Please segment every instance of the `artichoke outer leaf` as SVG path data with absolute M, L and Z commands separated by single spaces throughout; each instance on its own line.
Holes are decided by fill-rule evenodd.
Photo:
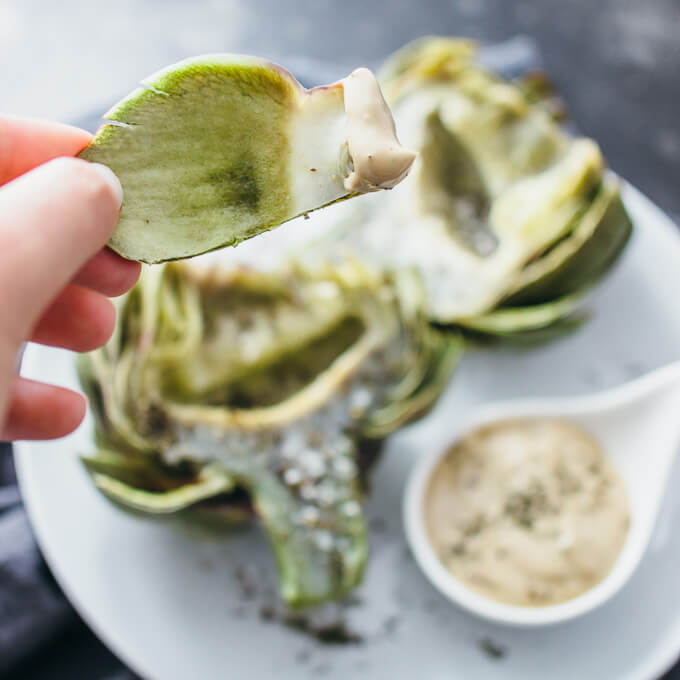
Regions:
M 565 318 L 558 319 L 550 325 L 542 328 L 515 331 L 513 332 L 492 334 L 467 330 L 465 332 L 466 343 L 471 347 L 480 346 L 497 345 L 529 349 L 541 344 L 557 340 L 578 330 L 588 319 L 588 315 L 583 312 L 579 312 Z
M 151 263 L 185 258 L 237 243 L 298 216 L 353 194 L 343 184 L 352 169 L 347 140 L 343 81 L 307 91 L 284 68 L 265 60 L 249 56 L 220 54 L 186 59 L 151 76 L 105 115 L 106 122 L 80 157 L 109 166 L 121 180 L 125 195 L 118 226 L 108 245 L 124 257 Z
M 431 327 L 428 333 L 429 337 L 427 353 L 431 356 L 417 388 L 408 395 L 390 402 L 387 406 L 377 410 L 362 428 L 362 435 L 367 438 L 382 439 L 401 427 L 427 414 L 434 405 L 448 383 L 453 372 L 462 358 L 465 347 L 464 337 L 458 332 L 452 329 L 440 330 Z
M 149 488 L 161 489 L 159 487 L 175 488 L 182 484 L 176 475 L 165 475 L 160 466 L 147 455 L 128 455 L 109 449 L 99 448 L 94 456 L 82 456 L 81 460 L 88 471 L 92 474 L 100 474 L 112 477 L 131 486 L 142 489 Z
M 542 172 L 520 180 L 506 190 L 494 201 L 490 216 L 493 230 L 501 240 L 512 240 L 522 248 L 524 259 L 530 259 L 568 234 L 573 226 L 573 222 L 593 200 L 600 187 L 603 168 L 603 158 L 597 145 L 589 139 L 583 138 L 575 140 L 565 154 L 553 166 Z
M 235 485 L 232 477 L 217 467 L 204 469 L 196 482 L 187 484 L 164 492 L 147 491 L 128 484 L 115 477 L 99 472 L 93 472 L 92 477 L 97 487 L 108 497 L 115 502 L 129 509 L 150 514 L 171 514 L 188 508 L 202 501 L 233 490 Z
M 457 320 L 457 325 L 463 329 L 478 333 L 501 336 L 509 336 L 519 333 L 546 329 L 557 322 L 570 316 L 578 310 L 587 291 L 579 292 L 563 298 L 538 305 L 522 307 L 502 307 L 486 314 L 461 318 Z
M 525 267 L 515 282 L 514 288 L 502 303 L 505 305 L 530 305 L 561 297 L 592 284 L 604 274 L 616 260 L 628 241 L 632 232 L 632 224 L 621 199 L 618 181 L 608 176 L 604 181 L 601 189 L 588 209 L 578 220 L 572 232 L 544 255 Z

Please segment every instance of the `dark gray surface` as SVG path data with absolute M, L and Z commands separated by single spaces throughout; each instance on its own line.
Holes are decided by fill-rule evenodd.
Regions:
M 94 16 L 90 3 L 63 0 L 70 12 L 80 4 L 83 12 L 64 18 L 45 0 L 9 0 L 0 8 L 16 6 L 18 17 L 28 16 L 27 24 L 17 20 L 16 39 L 33 36 L 31 21 L 47 23 L 54 44 L 48 44 L 22 73 L 24 83 L 52 58 L 60 64 L 72 63 L 74 69 L 86 60 L 107 64 L 96 91 L 106 93 L 106 73 L 110 73 L 112 84 L 103 108 L 120 94 L 121 76 L 115 78 L 105 54 L 92 53 L 91 33 L 101 31 L 101 46 L 106 46 L 107 25 L 122 33 L 116 64 L 141 78 L 151 69 L 134 70 L 136 60 L 160 66 L 193 53 L 217 50 L 246 52 L 278 58 L 300 54 L 349 68 L 364 63 L 375 67 L 387 53 L 413 38 L 426 34 L 464 35 L 493 43 L 523 32 L 538 41 L 546 69 L 565 98 L 579 129 L 599 140 L 613 168 L 637 185 L 674 216 L 680 215 L 680 192 L 675 188 L 680 177 L 680 98 L 676 92 L 680 65 L 680 2 L 676 0 L 481 0 L 389 2 L 302 0 L 285 4 L 269 0 L 198 0 L 192 4 L 175 0 L 118 3 L 116 17 Z M 12 545 L 4 562 L 0 560 L 0 579 L 11 588 L 11 596 L 0 600 L 0 624 L 10 616 L 32 616 L 37 651 L 5 678 L 48 680 L 80 678 L 109 679 L 129 677 L 109 652 L 66 607 L 48 577 L 44 579 L 41 559 L 33 549 L 19 549 L 27 534 L 22 516 L 10 499 L 5 499 L 4 530 L 0 540 Z M 0 451 L 0 486 L 11 477 L 6 454 Z M 0 635 L 0 642 L 18 658 L 26 648 Z M 58 73 L 59 82 L 66 88 L 72 73 L 67 67 Z M 37 586 L 26 592 L 25 583 L 35 574 Z M 64 38 L 54 26 L 73 29 Z M 680 668 L 667 677 L 680 680 Z M 0 24 L 0 39 L 7 39 Z M 9 667 L 9 654 L 2 661 Z
M 106 649 L 78 617 L 66 600 L 51 575 L 35 543 L 26 514 L 21 505 L 11 458 L 11 446 L 0 443 L 0 677 L 4 680 L 110 680 L 134 680 L 135 676 L 124 668 L 117 658 Z

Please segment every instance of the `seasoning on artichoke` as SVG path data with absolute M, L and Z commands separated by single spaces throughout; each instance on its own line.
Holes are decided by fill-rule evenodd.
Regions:
M 374 197 L 358 207 L 356 219 L 337 229 L 320 250 L 337 249 L 339 245 L 392 267 L 414 267 L 422 274 L 427 291 L 428 314 L 434 322 L 463 328 L 468 335 L 534 341 L 562 333 L 573 325 L 584 294 L 617 260 L 631 233 L 631 224 L 621 200 L 618 181 L 606 169 L 600 150 L 592 140 L 568 136 L 555 119 L 555 106 L 545 106 L 549 98 L 546 88 L 504 81 L 475 62 L 476 48 L 468 41 L 429 37 L 406 46 L 390 58 L 381 72 L 382 84 L 405 143 L 419 152 L 409 180 L 395 193 Z
M 107 122 L 80 156 L 112 167 L 122 182 L 125 194 L 119 223 L 109 245 L 126 258 L 152 263 L 188 257 L 242 241 L 293 218 L 346 197 L 395 186 L 406 176 L 415 156 L 399 145 L 391 115 L 373 73 L 362 67 L 346 78 L 328 86 L 305 89 L 284 68 L 259 58 L 225 54 L 191 58 L 159 71 L 104 115 Z
M 198 511 L 227 519 L 244 519 L 250 507 L 259 516 L 268 535 L 278 567 L 283 598 L 295 607 L 342 597 L 359 582 L 368 551 L 363 515 L 359 447 L 365 438 L 379 438 L 427 411 L 444 387 L 462 347 L 457 335 L 432 329 L 423 313 L 423 291 L 418 277 L 408 271 L 387 276 L 349 261 L 311 271 L 291 267 L 282 272 L 264 273 L 245 268 L 211 269 L 176 263 L 146 269 L 139 284 L 120 302 L 119 322 L 112 340 L 102 349 L 80 358 L 79 373 L 95 414 L 97 454 L 84 460 L 98 487 L 113 500 L 130 509 L 153 514 Z

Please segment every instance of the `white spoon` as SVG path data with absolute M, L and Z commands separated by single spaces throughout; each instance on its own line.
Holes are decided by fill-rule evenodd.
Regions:
M 631 515 L 629 534 L 615 566 L 603 581 L 578 597 L 564 603 L 545 607 L 525 607 L 503 604 L 477 594 L 451 575 L 439 560 L 425 532 L 423 517 L 423 497 L 430 475 L 448 449 L 437 450 L 419 459 L 410 476 L 404 500 L 404 518 L 407 537 L 416 560 L 430 581 L 448 598 L 475 614 L 502 623 L 525 626 L 558 623 L 583 614 L 607 601 L 625 584 L 639 563 L 649 542 L 676 452 L 680 443 L 680 361 L 619 387 L 599 393 L 575 397 L 515 401 L 488 405 L 457 425 L 451 433 L 451 444 L 472 429 L 490 422 L 518 418 L 559 418 L 575 423 L 594 435 L 619 472 L 628 491 Z

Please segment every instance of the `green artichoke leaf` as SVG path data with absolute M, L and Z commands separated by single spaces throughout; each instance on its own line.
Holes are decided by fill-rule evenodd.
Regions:
M 512 306 L 538 303 L 548 301 L 593 284 L 607 271 L 623 250 L 632 232 L 632 224 L 622 203 L 618 181 L 612 177 L 606 177 L 599 192 L 585 213 L 579 216 L 568 236 L 561 240 L 541 257 L 528 264 L 517 277 L 503 304 Z
M 460 318 L 456 321 L 460 327 L 474 332 L 496 336 L 510 336 L 520 333 L 543 330 L 553 325 L 558 321 L 571 317 L 581 306 L 585 294 L 584 290 L 579 293 L 538 305 L 519 307 L 502 307 L 486 314 Z
M 352 143 L 347 128 L 350 119 L 344 81 L 306 90 L 284 68 L 263 59 L 240 55 L 221 54 L 191 58 L 157 72 L 104 115 L 106 121 L 80 157 L 109 166 L 120 178 L 125 194 L 118 226 L 108 245 L 126 258 L 152 263 L 189 257 L 248 239 L 293 218 L 362 191 L 382 188 L 382 184 L 361 189 L 347 188 L 345 180 L 359 167 L 348 151 Z M 390 180 L 395 184 L 406 174 L 414 156 L 402 150 L 396 139 L 390 153 L 403 155 Z M 368 106 L 385 107 L 378 87 L 367 90 Z M 388 126 L 395 133 L 387 110 Z
M 399 428 L 427 414 L 447 385 L 454 370 L 462 358 L 465 347 L 464 337 L 455 330 L 440 330 L 432 327 L 424 334 L 421 355 L 430 357 L 415 389 L 403 390 L 404 394 L 394 399 L 387 405 L 375 411 L 361 431 L 365 438 L 382 439 Z
M 118 477 L 96 471 L 100 463 L 94 459 L 85 462 L 97 487 L 106 495 L 114 501 L 130 509 L 152 514 L 164 514 L 173 513 L 190 507 L 199 502 L 230 491 L 234 488 L 234 483 L 231 477 L 222 470 L 214 468 L 207 468 L 201 471 L 200 476 L 196 481 L 165 491 L 148 491 L 122 481 Z
M 420 184 L 420 208 L 424 214 L 432 213 L 438 215 L 446 221 L 452 236 L 460 241 L 461 245 L 479 256 L 484 256 L 493 252 L 498 244 L 498 239 L 491 229 L 488 220 L 490 208 L 490 199 L 477 165 L 463 144 L 454 133 L 443 125 L 438 110 L 428 116 L 425 122 L 425 138 L 420 154 L 421 170 L 418 177 Z
M 107 448 L 105 441 L 100 441 L 98 449 L 95 456 L 82 456 L 82 462 L 90 473 L 113 477 L 126 484 L 154 492 L 162 492 L 176 489 L 189 483 L 196 482 L 194 474 L 180 474 L 163 466 L 151 456 L 144 456 L 134 455 L 129 451 L 125 452 L 117 451 Z
M 351 335 L 352 325 L 348 319 L 346 299 L 337 294 L 337 285 L 330 281 L 313 282 L 293 279 L 290 286 L 282 289 L 279 277 L 242 269 L 193 271 L 194 285 L 200 287 L 199 315 L 205 325 L 202 334 L 186 352 L 182 362 L 173 360 L 168 362 L 165 380 L 167 388 L 177 395 L 199 400 L 225 398 L 224 385 L 230 385 L 232 389 L 240 388 L 242 393 L 267 390 L 267 376 L 272 366 L 281 364 L 284 357 L 294 363 L 299 349 L 316 342 L 315 354 L 331 351 L 343 329 Z M 259 373 L 261 380 L 257 381 L 254 371 Z M 324 338 L 330 338 L 329 342 L 324 347 Z

